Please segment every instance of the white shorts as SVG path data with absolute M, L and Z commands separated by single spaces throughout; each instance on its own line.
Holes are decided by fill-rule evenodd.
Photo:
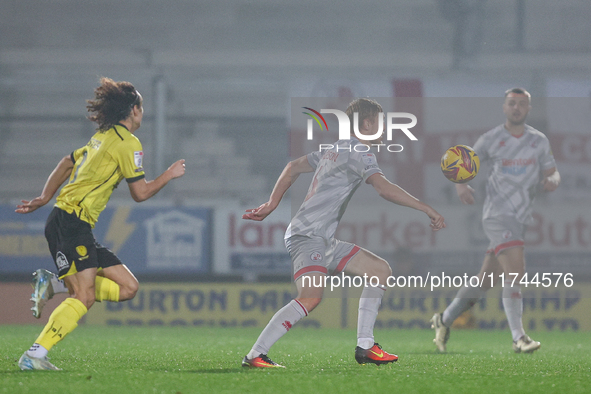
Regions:
M 292 269 L 294 280 L 307 273 L 312 272 L 318 272 L 329 275 L 338 274 L 343 271 L 350 260 L 358 253 L 360 249 L 357 245 L 347 242 L 333 239 L 329 242 L 319 237 L 311 237 L 294 235 L 285 240 L 286 247 L 292 259 Z
M 497 255 L 503 250 L 517 246 L 524 246 L 524 235 L 526 226 L 515 219 L 515 218 L 507 216 L 501 216 L 499 217 L 483 219 L 483 229 L 490 241 L 487 252 L 485 253 L 493 253 Z

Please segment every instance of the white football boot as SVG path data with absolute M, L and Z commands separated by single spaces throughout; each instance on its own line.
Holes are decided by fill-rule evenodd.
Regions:
M 437 347 L 440 352 L 446 352 L 446 344 L 450 336 L 450 329 L 443 324 L 442 319 L 442 313 L 436 313 L 431 320 L 431 324 L 432 322 L 431 328 L 435 329 L 435 337 L 433 341 Z
M 18 365 L 21 370 L 53 370 L 57 371 L 61 370 L 48 361 L 48 357 L 39 358 L 31 357 L 26 352 L 19 358 Z
M 537 350 L 541 347 L 541 343 L 537 341 L 532 340 L 528 335 L 523 335 L 519 340 L 513 343 L 513 350 L 517 353 L 531 353 Z

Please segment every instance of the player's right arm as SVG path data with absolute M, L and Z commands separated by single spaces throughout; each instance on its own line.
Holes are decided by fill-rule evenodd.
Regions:
M 446 227 L 443 216 L 430 206 L 416 198 L 397 185 L 392 183 L 381 173 L 376 173 L 369 177 L 366 182 L 373 186 L 381 197 L 396 204 L 416 209 L 423 212 L 428 215 L 431 220 L 431 228 L 435 231 Z
M 461 202 L 464 204 L 471 205 L 475 202 L 473 194 L 474 193 L 474 189 L 470 186 L 466 184 L 456 184 L 456 191 L 459 197 Z
M 314 171 L 314 169 L 310 163 L 306 155 L 288 163 L 279 177 L 273 189 L 268 201 L 258 207 L 258 208 L 245 210 L 248 212 L 241 217 L 244 219 L 248 219 L 257 221 L 261 221 L 276 209 L 285 193 L 296 180 L 300 174 Z
M 32 212 L 48 203 L 53 197 L 62 184 L 69 178 L 74 165 L 70 155 L 61 159 L 61 160 L 49 176 L 43 189 L 41 195 L 29 201 L 27 200 L 21 200 L 22 204 L 17 205 L 15 212 L 24 214 Z

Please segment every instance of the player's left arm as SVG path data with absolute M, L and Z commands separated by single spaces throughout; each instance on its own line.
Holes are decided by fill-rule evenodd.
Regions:
M 109 152 L 111 156 L 119 167 L 123 176 L 128 184 L 130 194 L 134 201 L 139 203 L 147 200 L 153 197 L 173 179 L 181 177 L 185 174 L 185 159 L 178 160 L 171 165 L 164 172 L 154 179 L 150 181 L 146 180 L 143 165 L 143 151 L 141 143 L 135 136 L 131 136 L 121 142 L 113 145 Z
M 142 202 L 152 197 L 162 189 L 169 182 L 173 179 L 181 177 L 185 174 L 185 160 L 181 159 L 172 164 L 170 167 L 154 180 L 148 181 L 144 178 L 138 180 L 134 182 L 128 183 L 129 190 L 132 197 L 136 202 Z
M 540 148 L 539 163 L 542 170 L 543 179 L 542 179 L 541 183 L 543 186 L 543 190 L 550 192 L 556 190 L 560 183 L 561 179 L 559 172 L 557 171 L 556 164 L 548 138 L 547 139 L 544 135 L 540 144 Z
M 561 179 L 560 175 L 555 166 L 554 167 L 543 171 L 544 178 L 541 182 L 544 190 L 550 192 L 556 190 L 560 183 Z
M 376 173 L 368 177 L 366 182 L 372 185 L 381 197 L 398 205 L 409 207 L 423 212 L 428 215 L 431 220 L 431 228 L 435 231 L 446 227 L 443 216 L 439 214 L 436 210 L 429 205 L 419 200 L 397 185 L 392 183 L 381 173 Z
M 17 205 L 15 212 L 25 214 L 30 213 L 47 204 L 53 197 L 62 184 L 70 177 L 74 164 L 70 155 L 68 155 L 61 159 L 61 160 L 49 176 L 42 191 L 41 195 L 29 201 L 27 200 L 21 200 L 21 204 Z
M 241 217 L 244 219 L 248 219 L 257 221 L 261 221 L 276 209 L 285 193 L 294 182 L 296 181 L 300 174 L 314 171 L 314 168 L 310 164 L 306 155 L 303 156 L 288 163 L 279 177 L 271 193 L 269 200 L 257 208 L 246 210 L 246 214 Z

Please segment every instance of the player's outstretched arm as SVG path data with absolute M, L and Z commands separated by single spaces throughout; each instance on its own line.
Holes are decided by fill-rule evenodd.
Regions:
M 172 164 L 168 169 L 155 179 L 151 181 L 146 181 L 145 178 L 128 184 L 132 198 L 137 202 L 141 202 L 150 198 L 160 191 L 170 180 L 183 176 L 185 172 L 185 160 L 181 159 Z
M 396 204 L 416 209 L 421 211 L 428 215 L 431 220 L 431 228 L 436 231 L 446 227 L 443 216 L 438 213 L 437 211 L 427 204 L 420 201 L 416 198 L 397 185 L 393 184 L 380 173 L 377 173 L 368 177 L 367 182 L 373 186 L 381 197 Z
M 560 183 L 561 179 L 559 172 L 557 171 L 556 166 L 552 168 L 544 171 L 543 176 L 544 174 L 544 178 L 542 181 L 543 189 L 550 192 L 556 190 Z
M 59 188 L 70 176 L 74 164 L 69 156 L 63 157 L 49 176 L 43 189 L 41 195 L 29 201 L 27 200 L 21 200 L 21 204 L 17 205 L 15 212 L 24 214 L 32 212 L 48 203 L 53 197 Z
M 246 214 L 243 214 L 242 218 L 257 221 L 261 221 L 276 209 L 285 193 L 296 180 L 300 174 L 314 171 L 314 168 L 310 165 L 306 155 L 299 158 L 288 163 L 279 177 L 273 189 L 268 201 L 256 208 L 246 210 Z
M 456 191 L 459 197 L 461 202 L 464 204 L 470 205 L 474 204 L 475 200 L 473 194 L 474 193 L 474 189 L 470 186 L 466 184 L 456 184 Z

